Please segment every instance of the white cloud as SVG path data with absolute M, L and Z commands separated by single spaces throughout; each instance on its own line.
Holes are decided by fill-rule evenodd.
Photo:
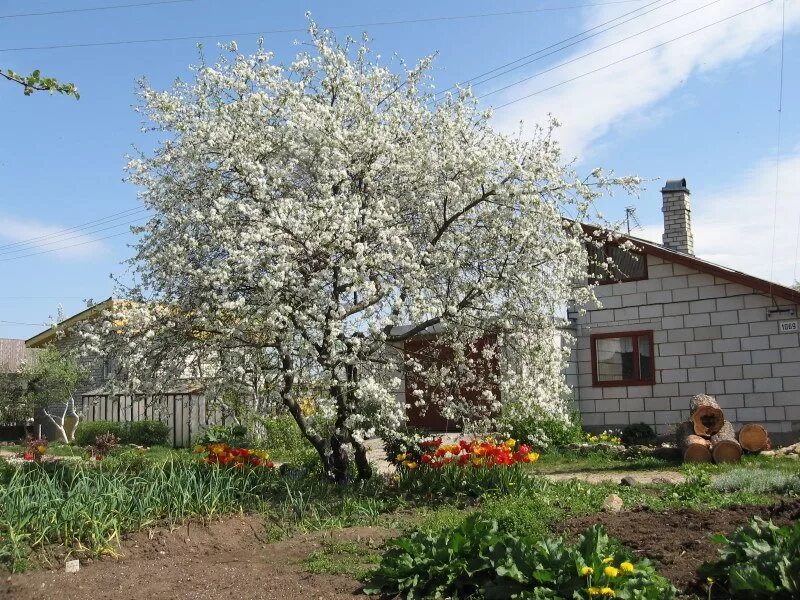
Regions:
M 550 112 L 564 124 L 558 134 L 567 155 L 584 155 L 590 146 L 613 127 L 648 118 L 640 112 L 667 97 L 694 75 L 711 71 L 730 64 L 767 47 L 779 39 L 781 28 L 781 0 L 777 0 L 752 11 L 593 74 L 498 110 L 495 115 L 496 126 L 506 130 L 516 129 L 520 120 L 530 124 L 544 121 Z M 570 64 L 501 93 L 486 98 L 485 102 L 497 106 L 578 76 L 759 4 L 758 0 L 722 0 L 693 14 Z M 554 64 L 575 58 L 708 3 L 708 0 L 679 0 L 595 38 L 568 55 L 562 55 Z M 619 6 L 592 9 L 587 14 L 581 29 L 595 26 L 621 13 Z M 786 32 L 800 26 L 800 2 L 786 2 Z M 543 70 L 546 65 L 535 63 L 526 73 Z M 489 90 L 490 85 L 476 90 L 477 96 Z M 508 77 L 519 79 L 523 70 Z
M 774 158 L 764 160 L 724 189 L 719 190 L 710 196 L 693 195 L 691 200 L 695 248 L 696 255 L 704 259 L 754 275 L 785 284 L 791 284 L 794 277 L 800 277 L 800 267 L 796 263 L 797 236 L 800 225 L 800 152 L 784 157 L 781 162 L 777 206 L 775 211 L 775 184 L 776 164 Z M 662 223 L 645 225 L 644 229 L 635 231 L 634 235 L 661 243 Z M 772 250 L 773 226 L 775 233 L 775 245 L 774 256 Z
M 47 224 L 31 220 L 26 220 L 5 216 L 1 216 L 0 221 L 0 264 L 9 264 L 7 260 L 26 255 L 48 251 L 42 257 L 51 256 L 73 260 L 84 260 L 96 255 L 105 248 L 104 244 L 96 239 L 91 235 L 57 225 Z

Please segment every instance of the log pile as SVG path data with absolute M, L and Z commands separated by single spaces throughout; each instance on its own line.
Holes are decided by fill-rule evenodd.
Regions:
M 759 452 L 770 447 L 769 436 L 765 428 L 757 424 L 745 424 L 737 435 L 731 423 L 725 419 L 723 410 L 712 396 L 701 394 L 691 398 L 689 420 L 679 425 L 676 432 L 676 440 L 685 462 L 714 462 L 718 463 L 739 462 L 744 451 Z

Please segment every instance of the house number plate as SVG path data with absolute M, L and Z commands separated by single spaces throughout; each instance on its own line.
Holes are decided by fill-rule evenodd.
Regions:
M 779 329 L 780 333 L 786 333 L 799 332 L 800 328 L 798 324 L 798 320 L 793 320 L 789 321 L 783 321 L 779 323 Z

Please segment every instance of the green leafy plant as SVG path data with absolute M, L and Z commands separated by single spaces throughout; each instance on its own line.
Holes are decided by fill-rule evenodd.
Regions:
M 127 423 L 123 431 L 122 443 L 136 444 L 143 446 L 156 446 L 167 445 L 170 431 L 169 426 L 165 423 L 157 420 L 143 420 Z
M 95 445 L 97 437 L 106 434 L 113 434 L 118 440 L 120 444 L 134 444 L 144 446 L 150 446 L 167 445 L 169 433 L 169 426 L 161 421 L 153 420 L 142 420 L 131 422 L 97 421 L 80 423 L 75 434 L 75 443 L 81 446 L 91 446 Z
M 497 521 L 474 516 L 455 529 L 432 532 L 416 532 L 389 542 L 389 548 L 364 591 L 370 594 L 392 594 L 406 598 L 467 598 L 479 595 L 489 600 L 509 599 L 586 599 L 606 596 L 626 599 L 659 600 L 674 598 L 674 588 L 658 574 L 647 560 L 636 562 L 617 562 L 614 556 L 609 554 L 610 540 L 601 526 L 595 526 L 587 530 L 573 546 L 560 538 L 540 540 L 518 536 L 501 530 Z
M 218 425 L 205 428 L 202 434 L 195 441 L 196 444 L 205 445 L 217 443 L 224 443 L 233 446 L 248 446 L 248 432 L 246 427 L 239 425 Z
M 567 420 L 553 418 L 546 415 L 534 415 L 524 418 L 502 420 L 500 429 L 509 436 L 522 442 L 530 444 L 539 449 L 545 449 L 553 447 L 560 447 L 581 441 L 583 437 L 582 423 L 579 412 L 572 412 Z
M 712 538 L 716 542 L 722 544 L 719 561 L 704 564 L 699 571 L 700 575 L 717 584 L 735 599 L 759 600 L 763 599 L 786 600 L 800 597 L 800 521 L 788 526 L 780 527 L 755 516 L 750 522 L 739 528 L 729 537 L 719 535 Z
M 106 434 L 113 434 L 117 439 L 122 440 L 124 436 L 123 432 L 124 428 L 124 424 L 119 422 L 105 421 L 92 421 L 90 422 L 83 422 L 79 424 L 75 434 L 74 443 L 79 446 L 92 446 L 95 444 L 97 437 Z
M 656 443 L 657 439 L 656 433 L 650 425 L 643 423 L 629 424 L 623 428 L 620 437 L 624 446 L 648 445 L 652 445 Z

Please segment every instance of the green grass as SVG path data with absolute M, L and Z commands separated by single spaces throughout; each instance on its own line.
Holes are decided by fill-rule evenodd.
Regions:
M 624 471 L 677 469 L 679 463 L 649 456 L 645 456 L 626 459 L 604 451 L 591 452 L 584 454 L 568 450 L 554 450 L 542 454 L 537 462 L 529 466 L 532 471 L 540 473 L 569 473 L 585 471 Z
M 321 541 L 321 548 L 311 553 L 303 563 L 305 570 L 310 573 L 321 573 L 345 575 L 364 581 L 380 562 L 379 545 L 369 540 L 349 541 L 342 541 L 324 537 Z

